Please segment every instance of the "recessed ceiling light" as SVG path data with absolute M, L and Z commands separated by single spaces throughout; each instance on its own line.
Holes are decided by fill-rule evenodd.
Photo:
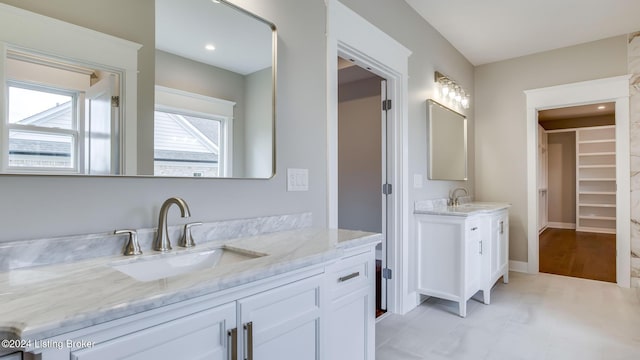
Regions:
M 606 108 L 606 106 L 605 105 L 601 105 L 597 107 L 598 110 L 602 110 Z
M 218 0 L 212 0 L 213 3 L 219 4 L 221 2 Z
M 211 44 L 207 44 L 205 47 L 206 50 L 211 51 L 215 50 L 215 46 Z

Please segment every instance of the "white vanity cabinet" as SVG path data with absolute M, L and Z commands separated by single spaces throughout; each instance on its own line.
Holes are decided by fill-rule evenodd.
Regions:
M 508 210 L 504 207 L 491 211 L 482 211 L 464 216 L 441 214 L 424 214 L 416 213 L 418 261 L 417 292 L 421 294 L 459 302 L 459 316 L 466 317 L 466 302 L 481 289 L 483 293 L 483 302 L 489 305 L 491 288 L 501 276 L 504 282 L 508 282 L 509 225 L 508 220 Z
M 238 318 L 243 327 L 238 329 L 239 336 L 238 359 L 256 360 L 260 359 L 269 360 L 320 360 L 320 346 L 321 338 L 320 333 L 321 309 L 320 305 L 322 276 L 318 275 L 314 277 L 242 299 L 238 301 Z
M 503 277 L 503 282 L 508 284 L 509 276 L 509 229 L 508 210 L 504 209 L 484 215 L 483 237 L 488 240 L 484 249 L 483 270 L 483 299 L 485 304 L 490 304 L 490 291 L 500 277 Z
M 278 281 L 247 288 L 240 291 L 220 296 L 208 295 L 181 303 L 170 305 L 59 336 L 53 339 L 45 340 L 50 344 L 61 344 L 60 349 L 51 348 L 42 352 L 42 360 L 70 359 L 75 360 L 100 360 L 123 359 L 137 360 L 158 359 L 199 359 L 232 360 L 246 359 L 283 360 L 320 360 L 321 328 L 321 289 L 325 280 L 321 268 L 292 277 L 281 277 Z M 89 341 L 95 344 L 90 347 L 75 349 L 65 344 L 70 338 L 72 342 Z M 213 305 L 230 298 L 238 299 L 219 305 Z
M 374 248 L 368 247 L 349 251 L 337 262 L 328 267 L 325 276 L 327 287 L 326 297 L 327 301 L 327 349 L 324 358 L 332 360 L 374 360 L 375 356 L 375 257 Z
M 100 360 L 123 359 L 139 360 L 152 359 L 201 359 L 230 360 L 228 352 L 227 329 L 235 328 L 236 320 L 236 308 L 235 303 L 230 303 L 155 325 L 109 340 L 97 343 L 95 346 L 71 352 L 71 360 Z M 99 337 L 101 333 L 93 335 Z M 43 359 L 49 359 L 46 355 Z
M 44 340 L 41 344 L 49 344 L 48 348 L 25 349 L 34 354 L 40 354 L 42 360 L 102 360 L 119 359 L 140 360 L 153 359 L 274 360 L 375 360 L 375 244 L 346 250 L 341 258 L 326 264 L 300 270 L 240 286 L 218 294 L 210 294 L 92 326 Z M 67 346 L 68 339 L 76 345 L 82 341 L 94 343 L 91 347 Z
M 482 216 L 470 216 L 466 217 L 456 216 L 426 215 L 420 214 L 415 216 L 417 221 L 418 277 L 417 292 L 421 294 L 459 302 L 459 316 L 466 317 L 466 301 L 482 288 L 482 259 L 483 243 L 481 227 Z

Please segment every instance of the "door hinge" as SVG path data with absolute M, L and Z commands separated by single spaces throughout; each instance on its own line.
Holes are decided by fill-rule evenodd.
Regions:
M 382 101 L 382 108 L 384 111 L 391 110 L 392 106 L 392 101 L 389 99 L 387 99 Z
M 392 185 L 387 183 L 385 184 L 383 184 L 382 191 L 384 195 L 388 195 L 392 194 Z
M 114 107 L 119 107 L 120 105 L 120 100 L 119 96 L 112 96 L 111 99 L 111 106 Z
M 388 268 L 384 268 L 383 270 L 382 268 L 382 276 L 383 278 L 388 280 L 392 279 L 392 270 Z

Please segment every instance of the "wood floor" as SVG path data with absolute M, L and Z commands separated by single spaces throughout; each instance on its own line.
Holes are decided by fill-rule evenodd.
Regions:
M 539 243 L 539 268 L 540 272 L 597 280 L 611 282 L 616 282 L 616 236 L 611 234 L 605 234 L 582 232 L 566 229 L 549 229 L 540 234 Z

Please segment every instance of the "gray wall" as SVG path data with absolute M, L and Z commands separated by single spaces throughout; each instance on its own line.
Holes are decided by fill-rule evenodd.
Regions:
M 476 169 L 476 190 L 480 200 L 511 202 L 510 215 L 510 260 L 527 262 L 527 233 L 526 102 L 524 90 L 622 75 L 627 74 L 627 36 L 618 36 L 612 38 L 480 66 L 475 70 L 475 89 L 476 147 L 475 151 Z
M 548 221 L 558 223 L 576 224 L 576 142 L 575 131 L 568 131 L 570 132 L 548 133 L 548 209 Z
M 340 85 L 338 91 L 339 99 L 349 99 L 339 101 L 338 112 L 338 225 L 341 228 L 377 232 L 382 232 L 382 196 L 381 192 L 382 176 L 382 131 L 380 79 L 373 78 L 369 80 L 364 80 Z

